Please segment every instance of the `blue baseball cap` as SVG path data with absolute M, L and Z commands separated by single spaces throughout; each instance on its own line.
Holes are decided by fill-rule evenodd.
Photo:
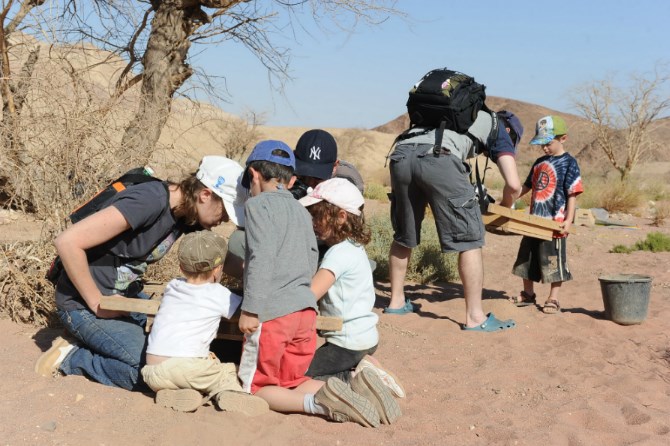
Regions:
M 506 125 L 511 129 L 510 136 L 512 139 L 515 148 L 517 147 L 522 137 L 524 130 L 523 126 L 521 122 L 517 116 L 513 113 L 506 110 L 502 110 L 497 113 L 499 117 L 503 119 Z
M 284 142 L 276 140 L 265 140 L 256 144 L 246 161 L 246 166 L 255 161 L 266 161 L 289 167 L 295 170 L 296 163 L 294 154 L 291 148 Z M 248 173 L 246 169 L 242 181 L 242 186 L 248 189 L 250 186 L 250 179 Z M 286 157 L 272 152 L 279 151 L 287 155 Z

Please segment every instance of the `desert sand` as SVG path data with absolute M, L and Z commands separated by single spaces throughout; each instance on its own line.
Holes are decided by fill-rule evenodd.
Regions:
M 463 290 L 457 282 L 407 286 L 408 296 L 421 307 L 418 313 L 404 316 L 384 315 L 381 311 L 388 301 L 389 283 L 378 282 L 376 312 L 380 313 L 380 345 L 376 357 L 399 376 L 407 390 L 407 397 L 399 401 L 404 415 L 394 424 L 370 430 L 351 423 L 337 424 L 315 416 L 270 413 L 253 418 L 218 411 L 212 406 L 204 406 L 194 413 L 179 413 L 156 406 L 151 395 L 106 387 L 77 376 L 46 378 L 34 374 L 34 362 L 62 330 L 41 329 L 0 319 L 0 366 L 2 397 L 0 408 L 0 442 L 4 445 L 56 445 L 79 444 L 120 445 L 153 444 L 282 445 L 485 445 L 670 445 L 670 253 L 608 254 L 615 244 L 632 244 L 658 228 L 649 226 L 649 220 L 633 218 L 633 228 L 605 226 L 581 227 L 569 239 L 569 264 L 576 279 L 563 285 L 561 293 L 562 314 L 545 316 L 537 307 L 516 308 L 506 298 L 520 290 L 521 282 L 510 273 L 520 237 L 488 234 L 484 251 L 485 272 L 484 308 L 502 319 L 514 318 L 517 328 L 497 333 L 462 332 L 459 323 L 464 320 Z M 605 318 L 598 276 L 616 273 L 635 273 L 653 276 L 648 318 L 640 325 L 621 326 Z M 12 231 L 25 231 L 26 225 L 16 221 L 0 226 L 4 238 L 11 238 Z M 548 286 L 537 286 L 538 299 L 548 295 Z M 667 224 L 659 230 L 668 233 Z

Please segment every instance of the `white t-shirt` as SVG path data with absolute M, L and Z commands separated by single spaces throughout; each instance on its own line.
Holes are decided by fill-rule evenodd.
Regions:
M 371 348 L 378 344 L 379 338 L 376 326 L 378 319 L 377 314 L 372 311 L 375 301 L 375 296 L 372 273 L 369 261 L 363 246 L 355 244 L 348 240 L 331 247 L 326 253 L 319 268 L 330 270 L 334 275 L 336 280 L 327 293 L 319 302 L 320 314 L 326 316 L 339 317 L 343 319 L 343 330 L 336 332 L 326 330 L 323 334 L 326 341 L 350 350 L 363 350 Z
M 200 358 L 208 356 L 210 344 L 216 335 L 222 317 L 231 318 L 240 304 L 242 298 L 218 283 L 210 283 L 197 285 L 189 284 L 183 279 L 174 279 L 167 284 L 159 309 L 155 317 L 148 339 L 147 353 L 169 357 L 195 357 Z

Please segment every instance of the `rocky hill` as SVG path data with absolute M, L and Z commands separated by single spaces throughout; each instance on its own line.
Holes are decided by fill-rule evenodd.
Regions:
M 548 108 L 543 106 L 501 97 L 489 96 L 486 101 L 488 106 L 494 110 L 509 110 L 516 114 L 521 121 L 525 129 L 520 146 L 518 158 L 520 163 L 527 163 L 539 156 L 541 152 L 529 145 L 534 132 L 536 122 L 540 117 L 548 115 L 560 115 L 565 119 L 569 129 L 569 135 L 568 150 L 582 161 L 589 163 L 607 162 L 602 153 L 594 143 L 594 133 L 588 120 L 576 115 Z M 670 161 L 670 152 L 662 150 L 663 144 L 670 136 L 670 118 L 663 118 L 655 122 L 651 131 L 652 145 L 643 155 L 642 161 Z M 407 113 L 403 113 L 393 120 L 372 129 L 379 132 L 397 135 L 409 127 L 409 117 Z

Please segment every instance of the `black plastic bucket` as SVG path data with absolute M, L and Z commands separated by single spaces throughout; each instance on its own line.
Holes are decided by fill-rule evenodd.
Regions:
M 605 310 L 606 317 L 615 322 L 622 325 L 629 325 L 640 324 L 646 319 L 647 315 L 650 296 L 652 278 L 648 276 L 636 274 L 617 274 L 599 277 Z

